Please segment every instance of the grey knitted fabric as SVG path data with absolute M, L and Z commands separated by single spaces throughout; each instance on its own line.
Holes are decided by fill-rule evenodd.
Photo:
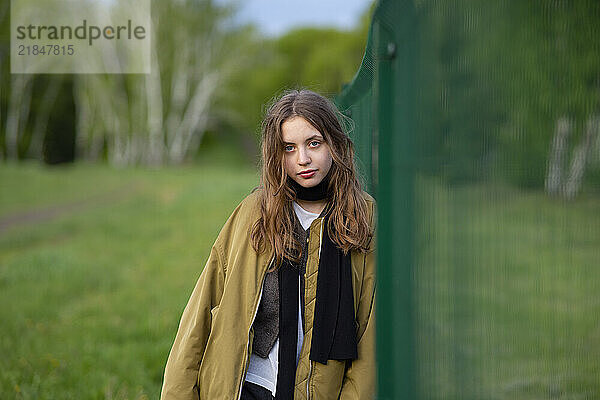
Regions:
M 252 352 L 257 355 L 263 358 L 267 358 L 270 351 L 273 346 L 278 335 L 279 329 L 278 323 L 279 319 L 279 301 L 278 278 L 277 270 L 266 274 L 263 289 L 262 296 L 253 326 L 254 330 L 254 334 Z
M 261 300 L 258 308 L 256 317 L 253 325 L 254 333 L 252 352 L 262 358 L 267 358 L 279 334 L 279 293 L 278 270 L 266 273 L 264 282 Z M 308 231 L 303 229 L 296 217 L 296 233 L 303 247 L 299 273 L 301 277 L 301 304 L 302 313 L 304 313 L 304 275 L 307 259 L 307 246 Z

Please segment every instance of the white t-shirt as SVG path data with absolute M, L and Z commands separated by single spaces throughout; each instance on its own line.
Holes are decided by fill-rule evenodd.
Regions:
M 246 381 L 262 386 L 271 391 L 274 398 L 276 394 L 276 387 L 278 368 L 278 356 L 279 338 L 277 338 L 267 358 L 263 358 L 252 353 L 250 356 L 248 368 L 245 380 Z M 302 226 L 305 230 L 309 228 L 311 224 L 319 215 L 305 210 L 295 202 L 293 202 L 293 208 Z M 298 335 L 296 365 L 299 359 L 304 336 L 303 331 L 303 326 L 301 306 L 300 289 L 298 293 L 299 298 L 298 321 Z

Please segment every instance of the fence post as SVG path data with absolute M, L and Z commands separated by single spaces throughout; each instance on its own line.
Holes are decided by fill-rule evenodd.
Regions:
M 416 16 L 412 0 L 390 2 L 382 1 L 373 22 L 374 45 L 376 57 L 374 80 L 374 116 L 376 141 L 378 145 L 376 194 L 378 205 L 377 259 L 377 325 L 378 399 L 416 399 L 416 374 L 414 324 L 413 277 L 414 251 L 414 125 L 414 78 Z

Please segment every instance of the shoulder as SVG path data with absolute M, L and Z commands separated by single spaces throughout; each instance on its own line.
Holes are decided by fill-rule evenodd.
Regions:
M 249 246 L 252 227 L 260 215 L 260 194 L 257 189 L 245 197 L 234 209 L 222 227 L 213 245 L 219 253 L 225 265 L 227 264 L 232 252 L 238 252 Z
M 259 207 L 262 195 L 262 190 L 259 186 L 258 188 L 253 189 L 250 194 L 249 194 L 240 202 L 239 206 L 250 211 L 254 209 Z
M 377 219 L 376 200 L 368 193 L 362 190 L 362 195 L 367 205 L 367 215 L 370 231 L 371 229 L 371 237 L 369 240 L 368 246 L 367 253 L 373 253 L 376 245 L 376 239 L 375 239 Z
M 243 199 L 237 206 L 233 212 L 231 216 L 241 221 L 247 221 L 253 223 L 259 217 L 260 213 L 260 206 L 262 195 L 261 188 L 255 189 Z
M 260 215 L 260 204 L 261 198 L 260 189 L 259 189 L 252 192 L 243 199 L 234 209 L 225 223 L 219 235 L 219 239 L 226 241 L 230 236 L 244 235 L 248 235 L 251 228 Z
M 362 191 L 362 196 L 366 203 L 367 204 L 368 216 L 370 222 L 372 227 L 374 226 L 374 223 L 376 219 L 376 201 L 370 194 L 365 191 Z
M 367 192 L 363 190 L 362 193 L 361 193 L 366 202 L 370 205 L 375 206 L 376 202 L 376 200 Z

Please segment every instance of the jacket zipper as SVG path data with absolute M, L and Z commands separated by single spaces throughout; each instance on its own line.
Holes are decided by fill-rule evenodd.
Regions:
M 310 390 L 309 385 L 312 372 L 312 362 L 309 358 L 309 373 L 308 375 L 306 388 L 307 390 L 307 400 L 311 399 L 310 398 Z M 322 243 L 323 225 L 325 224 L 321 222 L 321 226 L 319 238 L 319 250 L 318 255 L 319 253 L 319 258 L 320 260 L 320 255 Z
M 307 390 L 307 400 L 311 399 L 310 398 L 310 394 L 309 383 L 311 377 L 312 369 L 312 362 L 309 358 L 309 373 L 308 375 L 306 388 Z
M 256 317 L 262 296 L 264 282 L 266 275 L 266 271 L 262 278 L 261 289 L 259 294 L 258 299 L 255 305 L 254 313 L 250 327 L 248 331 L 248 340 L 246 348 L 246 355 L 244 359 L 244 365 L 242 369 L 242 374 L 240 378 L 240 383 L 239 385 L 237 398 L 238 400 L 241 398 L 241 394 L 244 381 L 245 374 L 248 364 L 249 359 L 249 355 L 248 348 L 250 344 L 250 331 L 252 328 L 254 321 Z M 267 266 L 267 271 L 270 267 L 274 260 L 274 256 Z

